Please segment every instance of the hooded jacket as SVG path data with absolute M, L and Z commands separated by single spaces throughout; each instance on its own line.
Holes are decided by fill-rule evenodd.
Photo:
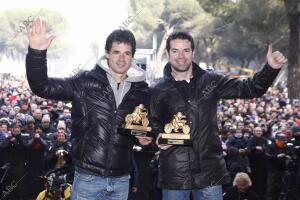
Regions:
M 164 69 L 164 76 L 153 89 L 150 105 L 150 117 L 152 124 L 152 130 L 156 133 L 164 133 L 163 129 L 165 124 L 170 122 L 172 118 L 177 112 L 181 112 L 186 116 L 188 124 L 191 130 L 191 134 L 192 146 L 173 146 L 166 150 L 162 150 L 160 154 L 159 183 L 159 187 L 167 189 L 184 189 L 205 188 L 210 186 L 226 184 L 230 181 L 230 177 L 227 171 L 223 155 L 221 143 L 218 132 L 217 119 L 217 103 L 220 98 L 250 98 L 259 97 L 263 95 L 272 83 L 279 71 L 274 69 L 267 65 L 252 78 L 246 80 L 230 79 L 220 74 L 207 72 L 201 69 L 197 64 L 193 63 L 193 76 L 187 89 L 180 88 L 171 74 L 171 66 L 169 62 Z
M 35 94 L 44 98 L 67 101 L 72 101 L 72 107 L 71 113 L 72 117 L 72 133 L 71 138 L 73 159 L 75 166 L 78 170 L 83 170 L 88 173 L 109 177 L 128 175 L 131 171 L 133 138 L 129 136 L 125 136 L 117 133 L 117 129 L 122 125 L 127 114 L 132 113 L 135 107 L 142 103 L 147 106 L 148 92 L 148 85 L 144 82 L 145 78 L 145 72 L 133 64 L 127 74 L 127 78 L 121 87 L 122 91 L 115 87 L 117 85 L 109 73 L 109 70 L 104 58 L 100 59 L 92 71 L 83 71 L 69 78 L 49 78 L 47 75 L 46 50 L 40 51 L 29 48 L 26 60 L 26 64 L 27 78 L 31 89 Z M 115 94 L 118 94 L 118 98 L 115 98 Z

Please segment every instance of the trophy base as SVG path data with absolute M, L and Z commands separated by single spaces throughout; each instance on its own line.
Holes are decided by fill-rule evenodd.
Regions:
M 168 133 L 170 134 L 166 133 L 163 133 L 162 136 L 163 139 L 169 139 L 184 140 L 190 140 L 190 134 L 176 133 Z
M 123 135 L 132 136 L 145 136 L 149 135 L 149 132 L 142 130 L 135 130 L 124 128 L 118 128 L 118 133 Z
M 139 131 L 150 132 L 151 131 L 151 127 L 147 127 L 136 125 L 125 125 L 124 129 L 125 128 L 126 129 L 130 129 L 135 131 Z
M 168 133 L 163 133 L 161 138 L 159 140 L 159 144 L 174 145 L 188 145 L 188 146 L 192 145 L 192 141 L 190 139 L 190 134 L 176 133 L 172 133 L 166 134 Z
M 172 145 L 177 145 L 188 146 L 192 146 L 192 140 L 180 139 L 169 139 L 159 138 L 158 142 L 159 144 Z

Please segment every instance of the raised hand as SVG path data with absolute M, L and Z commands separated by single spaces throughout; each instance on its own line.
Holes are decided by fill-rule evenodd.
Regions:
M 47 26 L 45 21 L 39 19 L 39 18 L 35 20 L 34 20 L 31 28 L 27 27 L 27 31 L 29 40 L 29 46 L 34 49 L 42 50 L 46 50 L 50 45 L 52 41 L 55 37 L 54 35 L 47 37 L 46 34 Z
M 282 53 L 278 51 L 272 52 L 272 44 L 269 44 L 268 49 L 267 55 L 266 58 L 267 56 L 267 61 L 270 66 L 274 69 L 280 69 L 286 62 L 287 64 L 287 59 L 285 57 Z

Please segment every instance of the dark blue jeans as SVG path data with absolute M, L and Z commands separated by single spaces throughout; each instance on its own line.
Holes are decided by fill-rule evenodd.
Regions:
M 194 200 L 221 200 L 223 199 L 222 192 L 222 187 L 220 186 L 214 186 L 210 187 L 204 188 L 203 189 L 183 190 L 175 190 L 163 189 L 163 200 L 189 200 L 190 198 L 190 192 L 192 192 L 194 197 Z
M 128 196 L 129 186 L 129 182 L 130 176 L 128 175 L 120 177 L 106 177 L 98 176 L 87 174 L 81 172 L 75 171 L 74 179 L 71 198 L 73 200 L 127 200 Z

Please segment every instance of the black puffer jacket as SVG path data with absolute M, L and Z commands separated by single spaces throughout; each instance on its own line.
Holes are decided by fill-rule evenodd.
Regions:
M 178 112 L 182 112 L 187 118 L 188 124 L 191 129 L 191 135 L 193 143 L 193 147 L 183 146 L 174 146 L 160 153 L 160 171 L 159 184 L 161 188 L 176 189 L 181 189 L 204 188 L 213 185 L 221 185 L 229 182 L 230 178 L 228 174 L 222 152 L 221 142 L 219 138 L 217 124 L 217 103 L 220 98 L 249 98 L 258 97 L 264 94 L 275 78 L 279 71 L 273 69 L 267 65 L 252 78 L 243 81 L 236 79 L 231 79 L 219 74 L 206 72 L 194 63 L 193 66 L 193 79 L 190 84 L 190 92 L 184 92 L 188 95 L 183 95 L 171 74 L 171 67 L 169 63 L 165 66 L 163 79 L 154 87 L 150 105 L 150 110 L 153 130 L 157 133 L 162 133 L 164 125 L 170 122 L 172 116 Z
M 130 174 L 132 162 L 132 152 L 133 138 L 117 134 L 117 129 L 124 121 L 125 116 L 133 111 L 135 107 L 141 103 L 147 105 L 146 101 L 148 98 L 148 85 L 144 82 L 133 82 L 129 90 L 124 97 L 121 104 L 116 108 L 116 104 L 113 91 L 110 85 L 105 71 L 97 65 L 93 70 L 83 72 L 70 78 L 61 79 L 57 78 L 48 78 L 47 73 L 46 51 L 33 50 L 29 48 L 26 60 L 26 66 L 28 82 L 32 90 L 36 95 L 49 99 L 72 101 L 72 134 L 71 138 L 72 146 L 72 155 L 75 166 L 88 172 L 104 176 L 118 176 Z

